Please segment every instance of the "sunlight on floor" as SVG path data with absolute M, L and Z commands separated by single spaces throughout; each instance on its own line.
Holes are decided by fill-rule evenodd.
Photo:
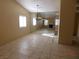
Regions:
M 42 36 L 53 37 L 55 37 L 54 33 L 42 33 Z

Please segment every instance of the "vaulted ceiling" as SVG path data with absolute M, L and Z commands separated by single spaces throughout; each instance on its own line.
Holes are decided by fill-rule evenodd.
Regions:
M 58 13 L 60 8 L 60 0 L 15 0 L 26 9 L 31 12 L 37 12 L 37 11 L 42 13 L 44 15 L 45 13 L 46 16 L 51 15 L 55 15 L 55 13 Z M 38 5 L 38 6 L 37 7 L 37 5 Z

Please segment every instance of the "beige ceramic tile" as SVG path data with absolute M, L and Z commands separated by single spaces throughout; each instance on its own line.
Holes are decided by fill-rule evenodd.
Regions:
M 69 46 L 58 44 L 58 37 L 55 35 L 50 36 L 50 34 L 54 34 L 54 32 L 50 30 L 44 29 L 45 30 L 41 30 L 30 34 L 20 38 L 14 41 L 0 47 L 0 59 L 79 59 L 79 47 L 71 46 Z

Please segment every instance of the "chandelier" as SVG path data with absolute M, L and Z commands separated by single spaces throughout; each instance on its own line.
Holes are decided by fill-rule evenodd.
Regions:
M 36 15 L 36 19 L 39 20 L 38 18 L 39 16 L 38 10 L 39 6 L 38 3 L 36 6 L 37 10 Z

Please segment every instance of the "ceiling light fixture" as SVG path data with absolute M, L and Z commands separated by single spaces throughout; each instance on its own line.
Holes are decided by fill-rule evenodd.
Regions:
M 39 15 L 38 12 L 39 5 L 37 3 L 36 8 L 37 8 L 36 19 L 38 20 Z
M 36 17 L 37 20 L 41 20 L 42 19 L 39 15 L 39 6 L 41 5 L 37 4 L 36 7 L 37 8 Z

